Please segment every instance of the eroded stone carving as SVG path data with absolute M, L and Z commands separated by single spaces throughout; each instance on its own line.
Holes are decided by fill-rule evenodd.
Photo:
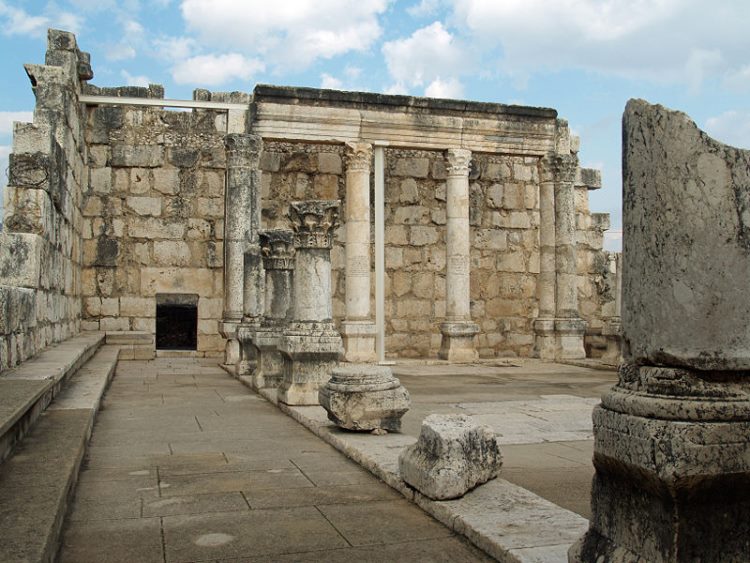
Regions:
M 417 443 L 404 449 L 399 456 L 399 470 L 404 481 L 432 499 L 439 500 L 457 498 L 478 485 L 496 477 L 499 473 L 503 460 L 493 430 L 488 426 L 475 424 L 467 415 L 440 415 L 434 414 L 424 419 Z
M 296 252 L 293 288 L 293 320 L 284 332 L 279 344 L 279 349 L 283 358 L 283 380 L 278 391 L 279 401 L 291 405 L 318 405 L 318 388 L 328 380 L 343 351 L 341 338 L 332 321 L 330 249 L 333 241 L 333 232 L 338 226 L 339 201 L 311 200 L 290 203 L 290 216 L 294 233 L 293 241 Z
M 571 562 L 626 561 L 692 561 L 715 562 L 750 560 L 750 487 L 750 329 L 746 320 L 750 258 L 747 245 L 745 205 L 750 184 L 750 152 L 722 145 L 702 133 L 686 115 L 633 99 L 627 105 L 623 120 L 624 186 L 624 234 L 622 307 L 623 357 L 618 384 L 602 398 L 602 404 L 594 409 L 595 446 L 591 528 L 568 554 Z
M 401 427 L 401 417 L 409 410 L 410 400 L 408 392 L 393 375 L 389 367 L 374 365 L 345 363 L 334 369 L 330 380 L 319 391 L 320 404 L 328 411 L 328 418 L 341 427 L 351 430 L 369 431 L 379 429 L 396 433 Z

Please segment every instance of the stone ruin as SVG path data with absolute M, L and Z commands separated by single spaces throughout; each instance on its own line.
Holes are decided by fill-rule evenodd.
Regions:
M 578 141 L 553 109 L 260 85 L 251 93 L 195 91 L 193 101 L 165 101 L 162 87 L 94 87 L 89 59 L 70 33 L 50 29 L 45 64 L 25 65 L 37 101 L 32 123 L 15 123 L 0 245 L 0 370 L 16 365 L 47 346 L 83 331 L 127 331 L 159 336 L 160 327 L 176 327 L 169 316 L 176 307 L 185 312 L 192 338 L 180 340 L 193 356 L 221 357 L 229 370 L 261 387 L 292 384 L 281 377 L 283 362 L 295 363 L 291 332 L 310 331 L 312 322 L 325 336 L 331 361 L 340 335 L 344 360 L 369 363 L 383 358 L 440 357 L 455 361 L 508 356 L 535 356 L 550 360 L 604 355 L 605 327 L 614 313 L 613 273 L 601 243 L 609 217 L 588 210 L 588 191 L 601 187 L 599 172 L 578 167 Z M 330 277 L 323 288 L 328 309 L 303 320 L 298 266 L 303 257 L 330 252 Z M 341 218 L 324 233 L 329 249 L 303 244 L 292 202 L 339 201 Z M 296 228 L 295 244 L 263 242 L 264 232 Z M 192 108 L 191 112 L 169 111 L 172 106 Z
M 570 550 L 570 562 L 628 561 L 673 562 L 701 561 L 706 562 L 750 561 L 750 488 L 750 327 L 743 312 L 749 307 L 747 281 L 750 274 L 750 152 L 723 145 L 706 136 L 686 115 L 638 100 L 629 101 L 623 119 L 623 159 L 624 253 L 622 309 L 623 357 L 618 383 L 594 410 L 595 474 L 592 489 L 592 517 L 590 531 Z

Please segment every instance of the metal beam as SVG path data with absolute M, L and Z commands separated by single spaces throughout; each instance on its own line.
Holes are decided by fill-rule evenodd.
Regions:
M 98 105 L 143 106 L 160 107 L 170 107 L 194 109 L 219 110 L 226 111 L 245 111 L 249 110 L 249 104 L 243 104 L 220 102 L 192 100 L 185 100 L 150 98 L 120 97 L 114 96 L 85 95 L 79 95 L 78 102 L 93 106 Z

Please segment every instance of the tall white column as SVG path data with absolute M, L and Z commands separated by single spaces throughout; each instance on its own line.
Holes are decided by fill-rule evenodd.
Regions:
M 340 326 L 345 350 L 344 360 L 351 362 L 372 362 L 376 361 L 375 346 L 376 328 L 371 316 L 371 268 L 370 245 L 371 236 L 370 207 L 370 173 L 373 150 L 371 144 L 350 142 L 346 146 L 345 160 L 346 164 L 346 205 L 345 224 L 346 234 L 345 251 L 346 255 L 345 278 L 346 319 Z
M 470 238 L 469 215 L 469 167 L 471 159 L 471 151 L 464 149 L 450 149 L 446 152 L 447 166 L 447 194 L 446 213 L 447 217 L 446 262 L 446 320 L 441 325 L 442 340 L 439 357 L 453 361 L 471 361 L 477 359 L 478 355 L 474 343 L 474 337 L 479 331 L 478 325 L 471 321 L 470 306 Z
M 540 250 L 540 272 L 537 285 L 539 309 L 538 315 L 534 322 L 535 342 L 534 353 L 536 357 L 546 360 L 554 360 L 556 355 L 556 348 L 554 332 L 556 280 L 555 218 L 555 162 L 553 156 L 547 156 L 541 159 L 539 168 L 540 176 L 539 206 L 540 218 L 539 236 Z
M 221 329 L 222 334 L 227 340 L 225 363 L 229 365 L 236 365 L 240 359 L 240 347 L 237 338 L 237 328 L 243 316 L 245 253 L 249 245 L 257 243 L 258 232 L 260 220 L 260 178 L 259 161 L 262 148 L 262 138 L 256 135 L 242 134 L 228 134 L 225 139 L 227 160 L 225 202 L 225 226 L 224 241 L 225 251 L 224 274 L 224 317 Z
M 584 342 L 585 323 L 580 317 L 578 311 L 576 243 L 576 216 L 574 180 L 578 162 L 576 155 L 555 155 L 555 240 L 556 250 L 555 255 L 556 273 L 556 314 L 555 329 L 557 341 L 557 359 L 576 359 L 585 358 Z

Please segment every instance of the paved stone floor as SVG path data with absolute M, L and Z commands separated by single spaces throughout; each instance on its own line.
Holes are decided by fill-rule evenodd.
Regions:
M 403 433 L 418 437 L 422 419 L 431 413 L 462 413 L 471 415 L 476 421 L 490 425 L 496 432 L 504 460 L 501 477 L 586 518 L 590 518 L 590 488 L 594 471 L 592 463 L 593 443 L 591 412 L 603 393 L 617 381 L 616 372 L 522 359 L 469 365 L 450 365 L 444 362 L 433 362 L 401 360 L 392 369 L 411 394 L 412 407 L 403 420 Z
M 73 507 L 67 517 L 60 558 L 64 562 L 283 561 L 485 561 L 487 557 L 356 465 L 215 366 L 215 360 L 158 359 L 150 362 L 121 362 L 99 413 Z

